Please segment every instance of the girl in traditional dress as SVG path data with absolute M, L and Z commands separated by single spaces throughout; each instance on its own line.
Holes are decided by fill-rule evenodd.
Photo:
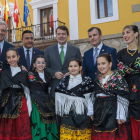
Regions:
M 128 92 L 128 87 L 126 82 L 122 76 L 116 71 L 112 71 L 111 69 L 112 65 L 111 55 L 108 53 L 103 53 L 105 54 L 100 54 L 97 58 L 97 66 L 100 73 L 97 78 L 94 85 L 94 90 L 91 102 L 89 102 L 88 113 L 93 121 L 92 140 L 128 140 L 128 135 L 126 127 L 126 123 L 128 114 L 128 107 L 129 103 L 128 98 L 129 93 Z
M 60 139 L 63 140 L 90 140 L 91 138 L 91 133 L 90 120 L 88 115 L 87 117 L 87 103 L 90 96 L 90 94 L 93 90 L 94 85 L 89 77 L 85 77 L 80 74 L 81 69 L 82 71 L 81 61 L 75 58 L 69 62 L 69 66 L 68 68 L 70 75 L 63 78 L 59 84 L 59 86 L 57 86 L 55 96 L 55 100 L 56 114 L 61 116 L 62 118 L 61 124 L 60 127 Z
M 10 66 L 9 68 L 2 71 L 1 74 L 0 93 L 0 139 L 3 140 L 32 140 L 30 124 L 30 119 L 29 117 L 31 113 L 31 103 L 30 94 L 28 86 L 29 86 L 28 77 L 28 73 L 20 68 L 18 65 L 19 57 L 17 50 L 14 48 L 9 48 L 6 53 L 6 59 L 8 63 Z
M 118 71 L 123 75 L 126 80 L 128 84 L 129 90 L 130 91 L 129 94 L 130 108 L 129 106 L 130 111 L 130 115 L 131 125 L 132 135 L 131 139 L 134 140 L 140 140 L 140 52 L 139 35 L 139 31 L 137 26 L 135 25 L 128 25 L 126 26 L 125 26 L 122 33 L 123 35 L 123 37 L 127 44 L 128 45 L 127 48 L 125 48 L 119 51 L 117 55 L 118 57 Z
M 58 135 L 55 116 L 55 111 L 54 102 L 49 93 L 49 88 L 51 80 L 51 78 L 50 74 L 44 71 L 44 69 L 46 66 L 46 62 L 44 56 L 40 56 L 42 55 L 35 57 L 33 65 L 34 69 L 33 71 L 29 72 L 30 90 L 31 91 L 32 105 L 31 123 L 32 137 L 33 140 L 58 140 Z

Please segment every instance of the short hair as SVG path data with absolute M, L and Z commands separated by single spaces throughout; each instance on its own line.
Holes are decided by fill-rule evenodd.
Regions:
M 24 32 L 23 30 L 22 36 L 22 40 L 24 35 L 24 34 L 28 33 L 32 33 L 34 37 L 34 33 L 33 32 L 29 30 L 25 30 Z
M 67 27 L 65 26 L 58 26 L 56 30 L 56 34 L 57 34 L 57 30 L 60 29 L 66 31 L 67 35 L 69 35 L 69 31 Z
M 4 25 L 5 27 L 6 32 L 7 30 L 7 25 L 4 21 L 0 21 L 0 25 Z
M 101 29 L 97 27 L 91 27 L 88 31 L 88 33 L 94 30 L 95 29 L 97 29 L 100 36 L 101 35 L 102 35 Z

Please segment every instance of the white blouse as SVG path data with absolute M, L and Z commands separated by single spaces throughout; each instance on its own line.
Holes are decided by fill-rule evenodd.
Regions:
M 40 78 L 44 81 L 42 82 L 45 82 L 46 83 L 44 75 L 44 70 L 43 73 L 38 73 Z
M 128 113 L 128 109 L 129 101 L 128 103 L 127 99 L 124 98 L 119 96 L 118 94 L 117 96 L 117 113 L 116 111 L 117 114 L 116 119 L 124 119 L 126 122 L 126 119 L 127 115 L 126 114 Z M 93 110 L 94 98 L 93 100 L 94 97 L 91 98 L 93 99 L 90 99 L 88 105 L 88 111 L 87 115 L 91 116 L 92 115 L 94 114 Z M 108 75 L 104 78 L 102 78 L 102 84 L 105 84 L 110 75 Z M 110 95 L 106 95 L 102 93 L 100 93 L 96 95 L 96 97 L 103 96 L 108 96 Z M 122 103 L 120 101 L 120 97 L 122 101 L 123 98 L 124 102 Z M 123 104 L 126 103 L 125 107 Z
M 25 86 L 21 83 L 22 87 L 23 87 L 25 96 L 26 98 L 28 110 L 29 116 L 31 115 L 32 107 L 31 101 L 30 92 L 29 88 Z M 21 68 L 20 67 L 16 67 L 10 66 L 11 71 L 12 75 L 12 77 L 16 75 L 17 73 L 21 71 Z M 13 87 L 17 88 L 21 88 L 17 85 L 14 85 Z
M 82 81 L 82 75 L 80 74 L 74 77 L 73 75 L 70 75 L 69 84 L 67 88 L 69 90 L 74 87 L 81 83 Z

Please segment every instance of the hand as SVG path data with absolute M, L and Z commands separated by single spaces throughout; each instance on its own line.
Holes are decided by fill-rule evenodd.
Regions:
M 64 77 L 67 76 L 71 75 L 70 74 L 69 72 L 65 74 Z
M 64 77 L 63 73 L 59 72 L 56 72 L 55 74 L 55 78 L 60 79 L 62 79 Z
M 22 70 L 24 70 L 28 72 L 28 70 L 23 66 L 21 66 Z
M 117 120 L 118 124 L 122 124 L 125 123 L 125 120 L 121 119 L 119 119 Z
M 90 116 L 92 121 L 94 120 L 93 115 Z

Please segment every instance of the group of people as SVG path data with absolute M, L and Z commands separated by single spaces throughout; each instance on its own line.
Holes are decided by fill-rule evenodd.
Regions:
M 89 41 L 93 47 L 84 53 L 84 57 L 82 61 L 80 49 L 67 43 L 69 32 L 66 26 L 59 26 L 56 30 L 56 38 L 58 43 L 52 46 L 48 47 L 43 51 L 33 47 L 34 41 L 34 35 L 32 31 L 27 30 L 22 33 L 22 40 L 23 46 L 19 48 L 15 49 L 14 46 L 5 41 L 4 41 L 7 31 L 7 26 L 5 22 L 0 21 L 0 68 L 2 64 L 2 70 L 0 73 L 0 139 L 5 140 L 70 140 L 140 140 L 140 85 L 140 54 L 139 31 L 137 26 L 133 25 L 128 25 L 123 28 L 122 35 L 128 46 L 117 53 L 116 48 L 109 47 L 102 43 L 102 33 L 100 29 L 96 27 L 93 27 L 88 30 Z

